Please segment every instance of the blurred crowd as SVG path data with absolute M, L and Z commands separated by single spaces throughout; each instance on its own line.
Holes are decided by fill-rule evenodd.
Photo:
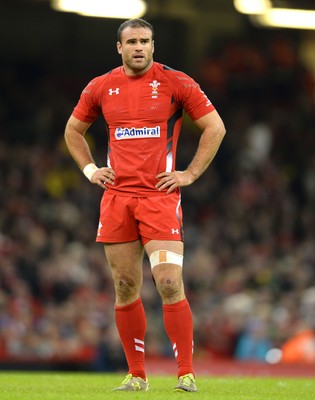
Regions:
M 265 362 L 272 348 L 284 349 L 288 342 L 297 335 L 308 333 L 310 339 L 304 359 L 301 351 L 299 361 L 315 362 L 315 155 L 315 83 L 313 74 L 302 62 L 296 41 L 280 35 L 271 40 L 254 44 L 248 39 L 217 42 L 209 51 L 195 77 L 217 108 L 226 125 L 227 135 L 214 163 L 194 185 L 183 189 L 185 244 L 184 274 L 187 294 L 193 311 L 195 326 L 195 352 L 197 358 L 254 360 Z M 102 245 L 94 243 L 99 213 L 100 189 L 90 184 L 75 165 L 65 147 L 63 136 L 64 127 L 82 88 L 93 77 L 73 74 L 57 74 L 46 67 L 20 61 L 14 65 L 1 65 L 0 84 L 2 92 L 0 104 L 0 364 L 11 362 L 84 365 L 95 370 L 117 370 L 125 363 L 114 321 L 114 292 Z M 145 259 L 142 297 L 147 314 L 146 354 L 153 357 L 172 356 L 172 350 L 163 327 L 160 299 L 155 290 L 148 261 Z M 178 169 L 185 168 L 190 160 L 199 137 L 192 123 L 185 119 L 183 132 L 179 142 Z M 106 138 L 100 118 L 87 135 L 96 159 L 102 165 L 106 159 Z

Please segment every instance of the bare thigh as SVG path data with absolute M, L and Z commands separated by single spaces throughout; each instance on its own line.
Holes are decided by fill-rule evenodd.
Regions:
M 106 256 L 110 265 L 116 293 L 116 305 L 121 306 L 130 304 L 139 298 L 143 279 L 142 266 L 144 249 L 140 240 L 123 243 L 106 243 L 104 246 Z

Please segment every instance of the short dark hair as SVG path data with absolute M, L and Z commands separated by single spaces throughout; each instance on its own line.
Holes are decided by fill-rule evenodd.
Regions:
M 126 21 L 122 23 L 118 29 L 117 34 L 118 40 L 121 44 L 121 35 L 123 30 L 129 27 L 136 28 L 146 28 L 151 30 L 152 34 L 152 40 L 154 36 L 154 31 L 153 27 L 150 23 L 143 19 L 137 18 L 134 19 L 131 19 Z

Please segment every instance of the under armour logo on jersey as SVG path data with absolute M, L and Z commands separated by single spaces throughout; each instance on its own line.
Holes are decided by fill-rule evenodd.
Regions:
M 176 229 L 172 228 L 172 234 L 179 234 L 179 229 Z
M 119 88 L 114 89 L 110 88 L 109 91 L 109 95 L 113 95 L 114 94 L 118 95 L 119 93 Z

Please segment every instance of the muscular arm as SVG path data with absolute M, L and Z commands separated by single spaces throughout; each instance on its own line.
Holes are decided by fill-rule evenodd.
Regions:
M 65 140 L 69 151 L 71 155 L 78 165 L 81 170 L 89 164 L 95 164 L 90 150 L 87 142 L 85 138 L 85 134 L 91 123 L 81 121 L 73 116 L 70 116 L 65 129 Z M 105 167 L 99 168 L 95 167 L 95 171 L 90 179 L 91 182 L 98 185 L 104 189 L 106 189 L 106 183 L 114 184 L 114 172 L 111 168 Z
M 83 122 L 73 116 L 71 116 L 68 121 L 66 126 L 65 133 L 65 140 L 70 153 L 78 165 L 81 170 L 89 163 L 94 163 L 88 144 L 84 136 L 91 124 L 86 122 Z
M 198 148 L 193 158 L 186 171 L 187 171 L 194 177 L 193 181 L 200 177 L 207 168 L 211 162 L 214 158 L 217 152 L 225 134 L 225 128 L 222 120 L 216 110 L 215 110 L 194 122 L 203 130 L 199 143 Z
M 222 120 L 216 110 L 215 110 L 195 121 L 196 125 L 201 128 L 202 132 L 197 150 L 191 162 L 185 171 L 164 172 L 157 175 L 158 182 L 156 186 L 159 191 L 168 188 L 167 193 L 171 193 L 176 187 L 187 186 L 191 184 L 202 175 L 216 155 L 226 131 Z

